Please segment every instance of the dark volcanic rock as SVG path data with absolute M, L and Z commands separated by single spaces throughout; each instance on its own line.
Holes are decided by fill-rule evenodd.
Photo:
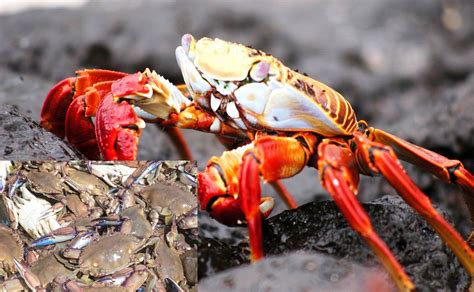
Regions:
M 249 262 L 248 253 L 244 253 L 243 248 L 239 248 L 235 246 L 231 246 L 221 241 L 215 239 L 204 237 L 200 237 L 200 240 L 198 252 L 198 275 L 199 279 L 205 278 L 227 269 L 241 265 L 241 264 Z
M 11 106 L 0 106 L 0 157 L 5 160 L 66 160 L 83 159 L 83 156 L 66 143 L 51 133 L 43 129 L 37 124 L 30 119 L 20 114 L 16 108 Z
M 373 227 L 386 243 L 403 266 L 417 287 L 422 291 L 431 291 L 437 289 L 452 291 L 465 289 L 468 284 L 468 275 L 453 254 L 426 222 L 398 197 L 392 196 L 387 196 L 363 205 L 372 220 Z M 264 226 L 264 247 L 266 255 L 275 255 L 298 250 L 302 250 L 327 254 L 367 266 L 381 266 L 370 249 L 348 225 L 345 219 L 332 201 L 323 201 L 304 205 L 294 210 L 286 211 L 265 221 Z M 242 248 L 238 246 L 225 246 L 225 253 L 219 252 L 216 258 L 199 261 L 199 269 L 209 270 L 213 262 L 219 262 L 220 266 L 214 269 L 222 269 L 222 254 L 232 254 L 232 259 L 238 258 L 245 255 Z M 217 276 L 216 283 L 228 278 L 236 280 L 254 270 L 253 266 L 231 271 L 222 276 Z M 265 282 L 277 291 L 284 291 L 278 287 L 286 287 L 289 278 L 273 277 L 271 283 Z M 217 246 L 221 246 L 225 244 L 215 244 L 208 246 L 200 245 L 200 252 L 212 258 Z M 316 275 L 308 273 L 298 281 L 304 283 L 314 281 Z M 254 277 L 256 282 L 265 280 L 270 272 L 263 272 Z M 233 267 L 236 260 L 231 260 L 227 267 Z M 205 283 L 210 283 L 215 279 L 212 275 Z M 288 258 L 300 256 L 292 254 Z M 278 269 L 274 269 L 272 273 L 278 273 Z M 234 286 L 243 288 L 238 283 Z
M 454 255 L 429 225 L 397 196 L 386 196 L 370 203 L 365 203 L 364 207 L 370 216 L 374 229 L 387 244 L 410 276 L 418 288 L 422 290 L 444 289 L 451 290 L 457 290 L 467 287 L 468 276 Z M 292 250 L 312 250 L 350 259 L 361 263 L 375 264 L 376 260 L 372 252 L 346 222 L 333 201 L 326 201 L 317 203 L 311 203 L 294 210 L 286 211 L 266 221 L 264 228 L 265 238 L 264 242 L 266 254 L 278 254 Z
M 337 259 L 322 254 L 294 252 L 285 255 L 269 257 L 253 265 L 247 265 L 232 269 L 201 281 L 199 285 L 199 291 L 307 291 L 330 292 L 334 291 L 357 292 L 367 292 L 372 291 L 376 292 L 395 291 L 394 287 L 381 267 L 368 267 L 350 262 L 344 259 Z

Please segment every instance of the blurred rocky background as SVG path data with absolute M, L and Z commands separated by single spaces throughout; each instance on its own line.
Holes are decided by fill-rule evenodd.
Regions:
M 338 90 L 351 102 L 359 118 L 417 144 L 463 162 L 469 171 L 474 172 L 474 44 L 474 6 L 470 0 L 458 1 L 409 0 L 313 1 L 305 0 L 283 1 L 220 1 L 216 0 L 186 1 L 157 0 L 153 1 L 73 1 L 78 7 L 66 7 L 22 9 L 31 1 L 1 0 L 0 9 L 0 105 L 14 105 L 22 115 L 38 122 L 42 101 L 52 85 L 82 68 L 102 68 L 134 72 L 150 67 L 176 83 L 183 82 L 173 53 L 183 33 L 191 33 L 196 37 L 216 37 L 253 46 L 274 55 L 290 67 L 304 72 Z M 467 210 L 458 188 L 441 183 L 429 175 L 408 166 L 408 172 L 439 207 L 447 212 L 463 235 L 469 231 Z M 139 159 L 175 159 L 179 156 L 167 139 L 156 127 L 149 125 L 144 131 L 140 144 Z M 300 203 L 328 199 L 319 184 L 316 170 L 310 169 L 285 182 Z M 218 155 L 224 150 L 211 135 L 185 131 L 194 155 L 202 168 L 211 156 Z M 367 202 L 384 195 L 397 195 L 381 178 L 366 178 L 361 181 L 359 200 Z M 0 144 L 0 156 L 7 157 L 16 151 L 10 141 L 17 136 L 14 131 L 28 131 L 28 127 L 4 127 L 5 117 L 1 114 L 3 135 Z M 204 215 L 200 220 L 211 228 L 202 230 L 207 236 L 232 237 L 236 229 L 220 228 Z M 281 202 L 277 202 L 276 215 L 286 208 Z M 266 193 L 273 194 L 269 187 L 263 187 Z M 6 145 L 13 149 L 2 153 Z

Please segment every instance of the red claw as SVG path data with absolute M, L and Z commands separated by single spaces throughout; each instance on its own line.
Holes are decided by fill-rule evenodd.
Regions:
M 73 89 L 76 78 L 70 77 L 61 81 L 50 90 L 46 98 L 41 111 L 41 118 L 40 125 L 47 130 L 53 133 L 60 138 L 64 138 L 65 134 L 65 118 L 69 107 L 73 99 L 74 91 Z
M 94 125 L 90 117 L 86 117 L 85 96 L 83 95 L 74 99 L 69 108 L 65 120 L 65 130 L 68 141 L 75 146 L 89 159 L 96 159 L 100 158 L 100 154 L 95 135 Z
M 119 102 L 115 101 L 112 94 L 108 94 L 102 101 L 97 110 L 96 127 L 96 135 L 99 148 L 105 160 L 134 160 L 136 157 L 139 139 L 144 122 L 138 118 L 130 104 L 126 101 Z

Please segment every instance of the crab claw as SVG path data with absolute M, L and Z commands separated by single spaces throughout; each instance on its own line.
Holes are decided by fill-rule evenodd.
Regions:
M 208 167 L 205 172 L 198 174 L 198 192 L 201 209 L 205 209 L 216 220 L 228 226 L 240 226 L 246 224 L 246 218 L 239 200 L 233 196 L 229 195 L 217 170 L 213 167 Z M 259 206 L 260 212 L 264 218 L 268 217 L 273 209 L 274 205 L 274 199 L 270 197 L 261 197 Z
M 97 113 L 96 124 L 96 135 L 99 148 L 105 160 L 134 160 L 136 157 L 139 138 L 141 134 L 141 129 L 145 127 L 144 121 L 137 117 L 131 105 L 126 101 L 115 101 L 112 94 L 108 94 L 99 106 Z
M 65 134 L 65 129 L 64 127 L 66 114 L 75 94 L 73 89 L 76 78 L 71 77 L 63 80 L 56 84 L 49 92 L 46 98 L 41 111 L 41 118 L 40 125 L 47 130 L 53 133 L 60 138 L 64 138 Z
M 96 119 L 96 136 L 100 151 L 106 160 L 132 160 L 136 157 L 138 142 L 141 131 L 145 126 L 145 120 L 149 122 L 163 122 L 169 119 L 171 114 L 175 113 L 179 113 L 182 108 L 190 104 L 190 100 L 185 97 L 178 89 L 167 80 L 153 71 L 147 69 L 142 73 L 136 73 L 117 80 L 112 84 L 110 93 L 104 97 L 98 107 Z
M 85 113 L 86 111 L 85 96 L 82 95 L 72 101 L 66 115 L 65 122 L 65 131 L 68 141 L 75 146 L 89 159 L 97 159 L 101 156 L 97 145 L 94 128 L 94 125 L 90 117 L 87 117 Z
M 41 287 L 41 282 L 38 277 L 38 276 L 31 272 L 27 266 L 23 264 L 15 258 L 13 258 L 13 260 L 17 270 L 22 278 L 23 278 L 25 282 L 31 290 L 35 291 L 39 288 Z
M 30 246 L 32 248 L 44 247 L 50 245 L 68 241 L 76 237 L 78 233 L 76 229 L 72 227 L 64 227 L 56 230 L 50 234 L 45 236 L 43 236 L 33 241 Z

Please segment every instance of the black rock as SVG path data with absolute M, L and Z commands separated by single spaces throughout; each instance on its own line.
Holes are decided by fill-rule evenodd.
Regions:
M 423 218 L 408 206 L 397 196 L 386 196 L 372 202 L 363 204 L 372 221 L 374 229 L 387 244 L 412 279 L 418 289 L 423 290 L 447 289 L 451 291 L 467 288 L 469 277 L 455 256 Z M 294 250 L 316 251 L 348 259 L 365 264 L 376 264 L 377 261 L 372 252 L 356 233 L 351 229 L 333 201 L 310 203 L 295 210 L 286 211 L 266 221 L 264 225 L 264 242 L 266 254 L 278 254 Z
M 373 227 L 380 236 L 384 240 L 405 269 L 414 283 L 420 291 L 430 291 L 438 289 L 452 291 L 465 289 L 468 285 L 469 277 L 454 255 L 427 223 L 397 196 L 386 196 L 372 202 L 363 204 L 372 221 Z M 366 244 L 348 225 L 345 219 L 332 201 L 324 201 L 306 204 L 296 209 L 283 212 L 269 219 L 264 222 L 264 248 L 266 256 L 277 255 L 297 251 L 313 252 L 326 254 L 365 266 L 377 266 L 382 269 L 378 261 Z M 235 266 L 235 260 L 247 255 L 246 250 L 241 245 L 229 246 L 222 243 L 216 243 L 211 245 L 201 244 L 200 249 L 200 254 L 213 259 L 200 259 L 199 268 L 208 271 L 214 262 L 219 262 L 219 266 L 211 269 L 221 270 L 226 259 L 230 259 L 227 268 Z M 277 289 L 287 285 L 288 277 L 274 277 L 270 286 L 276 291 L 286 291 Z M 254 271 L 250 265 L 240 270 L 232 270 L 225 274 L 229 277 L 237 279 L 250 271 Z M 298 281 L 302 283 L 314 281 L 316 275 L 309 273 Z M 216 283 L 227 278 L 218 274 L 217 279 L 212 276 L 203 283 L 209 283 L 216 279 Z M 255 273 L 255 278 L 264 282 L 269 273 Z M 225 245 L 225 253 L 220 251 L 214 259 L 214 252 Z M 277 268 L 271 273 L 279 273 Z M 232 254 L 232 257 L 222 255 Z M 283 270 L 289 268 L 283 265 Z M 199 274 L 204 277 L 206 273 Z
M 53 134 L 45 130 L 29 118 L 20 114 L 16 108 L 12 106 L 0 106 L 0 157 L 5 160 L 64 160 L 85 159 L 82 155 L 65 142 L 57 137 Z

